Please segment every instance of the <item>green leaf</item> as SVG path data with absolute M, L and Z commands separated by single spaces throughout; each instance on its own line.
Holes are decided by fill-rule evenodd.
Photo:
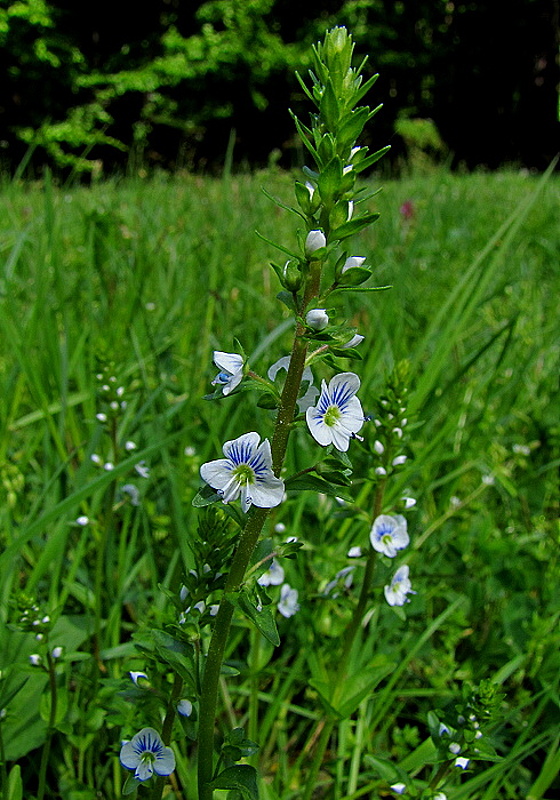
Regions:
M 228 599 L 251 620 L 262 635 L 275 646 L 280 646 L 280 640 L 273 611 L 269 605 L 259 604 L 258 607 L 246 591 L 237 595 L 228 595 Z
M 357 286 L 363 283 L 372 276 L 372 272 L 370 269 L 362 267 L 351 267 L 342 274 L 339 279 L 342 286 Z
M 334 497 L 340 497 L 351 502 L 352 498 L 343 491 L 340 486 L 333 486 L 328 481 L 324 480 L 318 476 L 310 474 L 306 474 L 286 480 L 285 484 L 286 490 L 293 491 L 314 491 Z
M 222 498 L 209 486 L 205 485 L 197 492 L 192 501 L 192 506 L 196 508 L 201 508 L 212 504 L 221 501 Z
M 373 691 L 380 681 L 393 671 L 396 665 L 385 654 L 378 654 L 367 667 L 348 677 L 344 684 L 344 690 L 337 704 L 337 709 L 343 718 L 348 718 L 358 707 L 362 701 Z
M 7 800 L 22 800 L 23 792 L 20 765 L 14 765 L 10 772 L 8 777 L 7 796 Z
M 209 784 L 213 789 L 224 790 L 236 790 L 240 792 L 244 800 L 258 800 L 257 774 L 255 768 L 248 765 L 235 765 L 224 770 Z
M 331 232 L 331 240 L 335 239 L 340 240 L 347 238 L 358 233 L 377 220 L 381 214 L 378 213 L 368 213 L 358 218 L 354 218 L 343 224 Z
M 295 304 L 293 295 L 287 291 L 280 291 L 276 296 L 278 300 L 279 300 L 291 310 L 292 312 L 297 313 L 297 309 Z
M 359 162 L 355 167 L 354 171 L 359 173 L 368 168 L 374 164 L 382 158 L 392 147 L 388 145 L 369 156 L 368 156 Z
M 329 78 L 326 83 L 325 90 L 321 99 L 320 106 L 320 112 L 328 129 L 335 131 L 338 124 L 340 112 L 339 110 L 339 106 L 332 81 L 329 76 Z
M 139 781 L 135 779 L 132 773 L 127 776 L 127 777 L 123 786 L 122 791 L 122 795 L 125 796 L 136 795 L 137 790 L 140 783 Z
M 394 288 L 392 285 L 384 285 L 386 286 L 374 287 L 355 286 L 343 287 L 337 287 L 331 291 L 332 293 L 337 292 L 375 292 L 387 290 Z
M 341 193 L 342 173 L 342 162 L 337 156 L 330 161 L 320 173 L 318 181 L 318 190 L 325 205 L 329 207 L 333 202 Z
M 368 766 L 372 767 L 383 780 L 390 784 L 393 784 L 401 780 L 408 785 L 408 780 L 403 780 L 403 775 L 407 775 L 402 770 L 398 769 L 392 761 L 368 754 L 366 756 Z
M 362 132 L 365 125 L 370 117 L 370 109 L 366 105 L 353 111 L 345 118 L 338 131 L 337 140 L 340 147 L 345 148 L 354 143 L 358 138 Z
M 257 403 L 258 407 L 271 410 L 276 409 L 279 405 L 279 401 L 277 397 L 273 394 L 269 392 L 264 392 L 266 393 L 262 394 Z

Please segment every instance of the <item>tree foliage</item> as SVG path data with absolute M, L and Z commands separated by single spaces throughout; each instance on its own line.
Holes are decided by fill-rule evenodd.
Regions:
M 221 161 L 232 128 L 236 133 L 235 157 L 253 164 L 264 163 L 276 152 L 288 165 L 299 157 L 293 151 L 293 126 L 285 105 L 298 109 L 302 91 L 292 77 L 295 67 L 305 63 L 311 43 L 336 23 L 352 30 L 359 51 L 371 53 L 370 74 L 380 71 L 379 92 L 387 105 L 374 134 L 383 140 L 393 137 L 396 120 L 431 119 L 456 158 L 472 166 L 482 162 L 494 166 L 511 159 L 541 168 L 554 153 L 558 134 L 554 22 L 559 0 L 498 0 L 491 4 L 425 0 L 413 4 L 389 0 L 208 0 L 204 2 L 152 0 L 139 6 L 130 0 L 76 3 L 71 0 L 0 0 L 0 64 L 6 77 L 0 92 L 0 143 L 7 166 L 13 168 L 28 151 L 38 165 L 46 162 L 80 171 L 123 166 L 132 155 L 137 163 L 148 165 L 203 167 Z M 395 155 L 405 151 L 405 140 L 399 135 L 392 142 Z

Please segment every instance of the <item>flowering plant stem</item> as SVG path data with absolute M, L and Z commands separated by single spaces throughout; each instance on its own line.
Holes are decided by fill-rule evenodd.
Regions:
M 170 744 L 177 703 L 180 699 L 183 688 L 184 682 L 180 675 L 176 673 L 174 677 L 174 682 L 168 702 L 162 729 L 162 741 L 167 746 Z M 160 800 L 162 796 L 163 790 L 165 783 L 165 778 L 161 776 L 156 779 L 152 793 L 152 800 Z
M 198 770 L 199 800 L 211 800 L 214 791 L 210 785 L 214 771 L 214 731 L 220 675 L 235 605 L 228 598 L 228 594 L 235 594 L 240 590 L 251 558 L 257 544 L 270 510 L 253 506 L 239 540 L 225 584 L 224 593 L 215 622 L 210 642 L 203 676 L 200 703 Z M 290 362 L 277 414 L 271 446 L 274 473 L 278 478 L 283 465 L 307 353 L 307 343 L 303 336 L 305 328 L 301 322 L 297 321 Z M 319 293 L 322 260 L 311 260 L 306 288 L 302 301 L 302 311 Z
M 46 775 L 53 733 L 56 720 L 57 708 L 57 694 L 56 677 L 54 660 L 50 652 L 46 651 L 47 667 L 49 679 L 50 699 L 50 709 L 46 739 L 42 751 L 39 771 L 37 800 L 43 800 L 46 789 Z
M 345 684 L 350 654 L 366 610 L 377 554 L 374 550 L 370 549 L 366 564 L 359 598 L 353 612 L 352 617 L 344 633 L 342 649 L 332 700 L 332 706 L 336 708 L 342 688 Z M 302 800 L 310 800 L 316 786 L 317 777 L 334 727 L 338 720 L 337 716 L 330 714 L 320 718 L 315 731 L 321 730 L 320 735 L 308 775 L 304 794 Z M 372 515 L 372 521 L 381 513 L 386 482 L 385 479 L 377 484 L 374 497 Z

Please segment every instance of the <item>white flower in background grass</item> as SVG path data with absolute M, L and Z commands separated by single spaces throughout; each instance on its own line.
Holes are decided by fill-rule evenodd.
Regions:
M 360 379 L 356 374 L 348 372 L 339 374 L 333 377 L 327 386 L 326 381 L 322 381 L 321 392 L 317 405 L 307 409 L 306 418 L 309 429 L 312 435 L 320 445 L 325 446 L 332 444 L 340 451 L 348 451 L 349 441 L 361 428 L 364 422 L 364 415 L 360 401 L 355 395 L 360 386 Z
M 227 353 L 220 351 L 214 351 L 213 358 L 214 363 L 220 370 L 212 382 L 212 385 L 221 385 L 223 394 L 227 395 L 233 391 L 239 384 L 243 377 L 243 357 L 238 354 Z
M 286 618 L 288 618 L 296 614 L 300 607 L 298 601 L 298 591 L 290 587 L 289 584 L 283 584 L 281 588 L 280 600 L 277 606 L 279 612 Z
M 285 575 L 283 567 L 273 558 L 268 569 L 258 578 L 257 583 L 262 586 L 279 585 L 283 583 Z
M 409 543 L 409 536 L 407 532 L 407 523 L 405 518 L 401 515 L 394 516 L 382 514 L 375 519 L 370 534 L 370 539 L 372 546 L 376 551 L 384 554 L 391 558 L 395 557 L 398 551 L 406 547 Z
M 134 771 L 134 777 L 139 781 L 144 781 L 150 778 L 154 772 L 161 776 L 168 776 L 175 768 L 175 757 L 171 748 L 164 745 L 158 733 L 151 727 L 141 729 L 131 740 L 123 743 L 119 756 L 121 764 L 126 768 Z
M 275 507 L 282 502 L 284 494 L 284 482 L 275 476 L 272 469 L 272 458 L 269 440 L 265 439 L 261 444 L 259 433 L 250 432 L 234 440 L 226 442 L 223 447 L 224 458 L 202 464 L 200 471 L 201 477 L 221 496 L 224 503 L 228 503 L 240 497 L 243 511 L 247 512 L 251 504 L 263 508 Z
M 406 786 L 404 783 L 400 782 L 394 784 L 390 786 L 390 789 L 397 794 L 402 795 L 406 790 Z
M 313 384 L 313 375 L 310 367 L 305 367 L 302 374 L 301 385 L 307 384 L 307 388 L 303 396 L 298 399 L 297 403 L 300 413 L 304 413 L 313 403 L 320 391 Z M 268 377 L 271 381 L 275 381 L 277 375 L 280 370 L 288 370 L 290 362 L 290 356 L 284 356 L 274 363 L 269 369 L 267 373 Z
M 394 606 L 402 606 L 409 601 L 406 595 L 410 593 L 417 594 L 411 588 L 411 583 L 409 579 L 409 567 L 403 564 L 395 573 L 390 584 L 384 587 L 384 591 L 385 597 L 389 605 Z

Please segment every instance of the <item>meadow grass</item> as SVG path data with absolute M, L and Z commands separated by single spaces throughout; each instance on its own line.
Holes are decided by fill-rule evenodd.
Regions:
M 123 727 L 130 726 L 134 711 L 121 697 L 128 670 L 146 666 L 130 635 L 166 612 L 165 588 L 177 591 L 184 573 L 195 566 L 189 541 L 197 519 L 190 502 L 200 486 L 199 465 L 220 453 L 222 442 L 250 429 L 267 431 L 271 414 L 248 395 L 244 403 L 203 401 L 213 375 L 212 350 L 234 352 L 239 338 L 257 372 L 287 353 L 290 321 L 278 311 L 278 281 L 268 262 L 285 260 L 254 232 L 296 247 L 293 219 L 263 196 L 262 188 L 290 205 L 293 176 L 272 171 L 213 179 L 182 175 L 106 182 L 89 188 L 4 184 L 1 197 L 0 348 L 0 598 L 0 669 L 10 676 L 0 684 L 4 762 L 21 761 L 25 798 L 33 795 L 49 709 L 39 714 L 46 678 L 30 668 L 9 672 L 10 664 L 24 664 L 37 647 L 32 636 L 13 630 L 12 598 L 23 591 L 58 619 L 50 640 L 71 654 L 61 690 L 49 778 L 63 798 L 121 797 L 122 772 L 116 757 Z M 427 177 L 389 181 L 369 204 L 382 218 L 353 245 L 353 255 L 366 255 L 377 285 L 392 289 L 344 298 L 340 309 L 365 336 L 360 367 L 363 407 L 373 406 L 390 369 L 403 358 L 411 362 L 412 459 L 390 489 L 395 498 L 405 490 L 419 500 L 410 524 L 413 552 L 409 560 L 417 592 L 404 627 L 388 609 L 372 616 L 367 647 L 399 664 L 371 698 L 364 696 L 352 720 L 340 722 L 330 758 L 337 765 L 321 776 L 328 797 L 377 796 L 380 754 L 412 769 L 427 740 L 426 712 L 447 702 L 463 682 L 490 678 L 503 685 L 505 697 L 493 740 L 503 762 L 464 774 L 449 798 L 552 798 L 559 764 L 558 501 L 558 311 L 560 252 L 558 179 L 507 172 L 458 176 L 442 171 Z M 277 651 L 239 624 L 229 653 L 242 675 L 223 687 L 224 717 L 259 734 L 264 798 L 296 797 L 307 754 L 304 741 L 320 712 L 309 678 L 320 681 L 329 670 L 328 643 L 340 635 L 349 610 L 320 601 L 320 589 L 346 561 L 354 525 L 333 498 L 302 496 L 273 512 L 273 520 L 304 541 L 306 556 L 289 565 L 290 583 L 300 591 L 301 612 L 280 629 L 282 645 Z M 99 421 L 99 372 L 106 367 L 124 389 L 127 404 L 110 436 Z M 193 773 L 188 747 L 177 750 L 177 775 L 187 797 L 192 797 Z M 296 433 L 288 448 L 290 468 L 305 467 L 310 444 Z M 142 501 L 133 506 L 121 489 L 126 482 L 136 484 Z M 115 464 L 111 472 L 91 462 L 92 453 Z M 141 479 L 133 467 L 145 460 L 150 477 Z M 108 514 L 119 536 L 105 540 Z M 137 443 L 136 451 L 124 452 L 127 439 Z M 360 453 L 353 458 L 356 476 L 360 475 Z

